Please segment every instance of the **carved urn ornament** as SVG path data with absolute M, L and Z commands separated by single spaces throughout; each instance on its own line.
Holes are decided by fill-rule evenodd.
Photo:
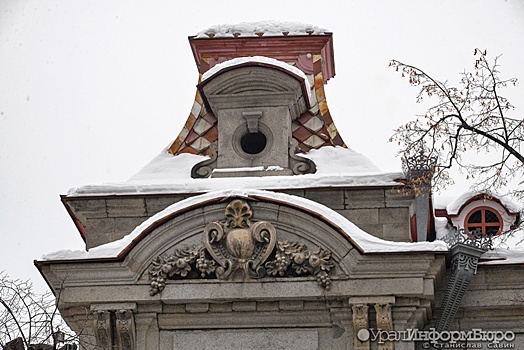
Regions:
M 265 262 L 274 249 L 276 241 L 276 230 L 271 223 L 263 221 L 252 223 L 250 219 L 252 215 L 251 209 L 245 201 L 237 199 L 232 201 L 225 209 L 226 222 L 214 222 L 207 224 L 204 230 L 204 244 L 209 253 L 220 266 L 214 271 L 218 278 L 237 277 L 241 279 L 248 278 L 262 278 L 265 274 L 265 269 L 261 264 Z
M 321 248 L 311 252 L 302 242 L 277 241 L 276 228 L 268 221 L 250 221 L 253 213 L 248 203 L 241 199 L 234 199 L 225 207 L 225 220 L 208 223 L 203 230 L 203 244 L 175 250 L 174 254 L 168 256 L 162 255 L 153 260 L 149 272 L 151 288 L 150 294 L 154 295 L 162 291 L 168 279 L 214 279 L 243 281 L 253 279 L 260 279 L 267 276 L 284 277 L 302 277 L 314 276 L 321 287 L 329 290 L 331 286 L 331 280 L 328 273 L 335 267 L 329 251 Z

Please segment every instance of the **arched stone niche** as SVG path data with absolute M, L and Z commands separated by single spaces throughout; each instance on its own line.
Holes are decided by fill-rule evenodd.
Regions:
M 140 281 L 151 283 L 151 294 L 164 299 L 170 292 L 164 293 L 164 289 L 177 288 L 176 285 L 202 283 L 212 289 L 219 283 L 259 283 L 281 281 L 306 282 L 309 288 L 317 288 L 316 294 L 322 294 L 324 290 L 329 290 L 333 281 L 348 278 L 350 268 L 349 253 L 354 248 L 348 238 L 327 222 L 291 205 L 240 198 L 230 198 L 225 201 L 193 209 L 166 221 L 147 234 L 129 254 L 127 259 L 131 266 L 139 267 Z M 274 298 L 269 290 L 266 298 Z M 208 264 L 204 268 L 200 264 Z M 215 293 L 210 290 L 210 295 Z
M 208 78 L 198 86 L 207 108 L 217 117 L 218 141 L 214 148 L 214 154 L 211 160 L 196 165 L 192 171 L 192 177 L 210 177 L 287 175 L 311 173 L 316 171 L 313 161 L 296 156 L 298 150 L 296 141 L 292 136 L 291 122 L 310 108 L 308 94 L 310 88 L 308 82 L 286 70 L 275 66 L 266 66 L 259 63 L 251 63 L 231 67 Z

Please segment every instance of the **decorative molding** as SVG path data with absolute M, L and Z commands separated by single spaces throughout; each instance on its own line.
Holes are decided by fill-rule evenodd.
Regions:
M 309 52 L 308 54 L 302 54 L 297 56 L 296 63 L 296 67 L 303 71 L 306 74 L 312 74 L 314 73 L 312 56 Z
M 268 274 L 272 276 L 282 277 L 295 276 L 316 276 L 318 285 L 327 290 L 331 289 L 331 281 L 329 277 L 329 272 L 334 266 L 330 251 L 319 248 L 313 252 L 309 250 L 303 243 L 284 241 L 277 243 L 276 255 L 274 259 L 267 262 L 265 266 Z
M 192 167 L 191 172 L 191 178 L 209 178 L 217 165 L 218 152 L 217 151 L 217 140 L 208 147 L 211 153 L 211 158 L 198 163 Z
M 354 339 L 353 346 L 354 350 L 369 350 L 370 348 L 369 334 L 368 309 L 368 305 L 364 304 L 356 304 L 352 306 L 353 317 L 353 321 Z M 367 335 L 368 339 L 362 342 L 360 338 L 366 338 L 364 337 L 359 337 L 359 331 L 361 335 Z
M 245 200 L 234 199 L 225 208 L 225 220 L 208 223 L 204 228 L 202 245 L 196 245 L 175 250 L 173 254 L 168 256 L 160 255 L 152 261 L 149 274 L 151 288 L 150 295 L 152 296 L 162 291 L 168 279 L 197 279 L 246 280 L 263 278 L 267 276 L 284 277 L 304 277 L 315 276 L 319 286 L 328 290 L 331 286 L 330 271 L 335 267 L 331 252 L 319 247 L 315 251 L 310 251 L 305 244 L 299 242 L 277 241 L 276 229 L 272 224 L 266 221 L 250 221 L 253 214 L 250 206 Z
M 288 150 L 290 167 L 295 175 L 308 174 L 316 172 L 316 167 L 315 163 L 311 160 L 297 155 L 300 150 L 298 146 L 298 141 L 291 136 L 289 143 L 289 148 Z
M 431 186 L 431 180 L 434 173 L 437 160 L 438 160 L 436 156 L 429 156 L 424 152 L 422 151 L 409 157 L 402 157 L 402 168 L 405 175 L 409 181 L 414 182 L 418 186 L 423 186 L 427 187 Z
M 135 349 L 135 331 L 134 316 L 132 310 L 119 310 L 115 312 L 116 320 L 116 331 L 118 347 L 119 350 L 131 350 Z
M 97 347 L 102 350 L 111 350 L 113 342 L 112 335 L 110 311 L 94 311 L 95 323 L 95 332 Z
M 297 140 L 290 136 L 288 154 L 289 167 L 294 175 L 298 175 L 314 173 L 316 172 L 316 166 L 314 162 L 307 158 L 297 155 L 300 151 Z M 211 153 L 211 158 L 198 163 L 191 168 L 191 178 L 208 178 L 212 176 L 214 170 L 217 166 L 218 153 L 217 148 L 217 140 L 208 147 Z M 272 140 L 270 129 L 266 127 L 266 131 L 264 134 L 269 138 L 268 143 L 271 143 L 271 138 Z M 257 131 L 262 126 L 259 122 L 256 127 Z M 244 130 L 245 124 L 243 124 L 241 130 Z
M 263 113 L 260 111 L 255 111 L 251 112 L 242 112 L 242 116 L 246 119 L 246 123 L 249 133 L 258 133 L 259 131 L 259 121 L 262 116 Z
M 481 249 L 485 252 L 493 249 L 492 236 L 483 234 L 480 230 L 476 230 L 469 232 L 463 229 L 458 230 L 454 229 L 441 239 L 443 241 L 451 248 L 459 244 L 465 245 L 476 248 Z

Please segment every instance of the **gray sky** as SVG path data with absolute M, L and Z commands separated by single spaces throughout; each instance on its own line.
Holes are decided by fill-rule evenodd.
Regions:
M 95 1 L 2 0 L 0 6 L 0 269 L 5 269 L 12 277 L 31 278 L 41 292 L 46 286 L 31 262 L 45 253 L 64 248 L 83 249 L 83 242 L 59 199 L 69 188 L 82 185 L 126 180 L 154 157 L 177 136 L 192 106 L 198 73 L 186 38 L 213 24 L 268 20 L 297 21 L 325 27 L 334 33 L 336 76 L 326 86 L 328 106 L 343 138 L 350 147 L 366 155 L 384 171 L 399 171 L 396 145 L 387 142 L 395 127 L 424 112 L 424 107 L 415 103 L 416 90 L 389 67 L 387 62 L 393 58 L 419 66 L 437 78 L 455 83 L 461 70 L 473 68 L 473 48 L 487 49 L 490 55 L 501 54 L 502 76 L 524 78 L 524 2 L 511 0 L 473 1 L 272 1 L 257 2 L 235 1 Z M 524 107 L 524 88 L 522 83 L 506 92 L 520 116 Z M 462 180 L 447 193 L 457 194 L 468 189 Z

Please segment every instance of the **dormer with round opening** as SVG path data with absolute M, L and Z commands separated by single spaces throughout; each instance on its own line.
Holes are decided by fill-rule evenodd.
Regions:
M 312 161 L 296 156 L 298 149 L 292 134 L 292 122 L 310 109 L 310 89 L 307 77 L 297 69 L 285 63 L 272 59 L 262 58 L 251 61 L 244 59 L 235 64 L 235 60 L 229 61 L 225 67 L 208 72 L 198 87 L 207 109 L 211 111 L 217 119 L 218 135 L 215 158 L 211 162 L 197 164 L 193 170 L 193 174 L 198 173 L 198 168 L 204 166 L 212 168 L 212 177 L 286 175 L 315 172 L 315 166 Z

